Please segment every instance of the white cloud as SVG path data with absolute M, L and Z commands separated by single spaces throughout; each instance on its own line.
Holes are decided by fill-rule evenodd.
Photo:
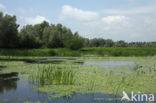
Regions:
M 115 40 L 137 41 L 155 41 L 156 34 L 156 28 L 155 30 L 156 24 L 156 19 L 155 21 L 156 15 L 155 10 L 156 12 L 156 5 L 155 7 L 153 3 L 151 6 L 147 6 L 139 7 L 132 9 L 120 9 L 114 10 L 116 9 L 110 9 L 104 12 L 85 11 L 85 10 L 74 8 L 70 6 L 63 6 L 62 9 L 62 15 L 63 20 L 61 21 L 60 22 L 72 29 L 74 32 L 77 31 L 81 34 L 79 35 L 89 38 L 109 38 Z
M 117 15 L 115 16 L 111 16 L 101 17 L 98 12 L 89 11 L 85 11 L 80 9 L 74 8 L 68 5 L 66 5 L 62 7 L 62 14 L 60 18 L 65 21 L 66 20 L 75 21 L 73 20 L 77 21 L 77 20 L 81 22 L 83 22 L 83 24 L 88 25 L 85 23 L 90 23 L 88 24 L 92 23 L 99 24 L 99 22 L 104 22 L 110 24 L 115 22 L 119 22 L 118 23 L 123 21 L 123 20 L 127 18 L 124 16 Z
M 102 11 L 102 13 L 106 14 L 117 15 L 127 15 L 140 14 L 144 14 L 156 12 L 156 5 L 154 4 L 151 5 L 138 7 L 130 9 L 124 10 L 126 9 L 107 9 Z
M 0 9 L 6 9 L 6 6 L 0 3 Z
M 23 18 L 25 23 L 26 24 L 30 24 L 35 25 L 33 24 L 38 24 L 44 21 L 50 22 L 51 21 L 46 18 L 42 16 L 37 16 L 35 17 L 25 17 Z
M 108 16 L 103 18 L 102 17 L 102 21 L 106 23 L 110 24 L 114 22 L 120 22 L 124 20 L 125 20 L 126 17 L 124 16 Z
M 62 13 L 64 18 L 68 18 L 75 19 L 82 21 L 91 21 L 96 20 L 100 17 L 99 16 L 96 12 L 89 11 L 85 11 L 80 9 L 74 8 L 68 5 L 64 5 L 62 8 Z

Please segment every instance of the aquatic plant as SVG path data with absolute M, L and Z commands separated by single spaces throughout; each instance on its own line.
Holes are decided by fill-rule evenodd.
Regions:
M 67 96 L 71 96 L 75 93 L 101 93 L 118 94 L 124 90 L 128 92 L 134 91 L 149 92 L 156 92 L 156 87 L 155 89 L 156 81 L 155 83 L 156 79 L 155 64 L 156 58 L 146 57 L 96 57 L 79 57 L 75 60 L 77 61 L 88 60 L 96 61 L 111 60 L 127 60 L 131 61 L 142 62 L 143 63 L 139 65 L 133 68 L 133 67 L 122 66 L 113 68 L 96 66 L 90 66 L 75 64 L 73 64 L 74 60 L 67 61 L 61 64 L 28 64 L 23 62 L 19 62 L 13 61 L 12 62 L 6 61 L 0 62 L 0 66 L 1 65 L 7 66 L 7 69 L 2 70 L 2 72 L 20 72 L 19 75 L 20 77 L 25 78 L 32 81 L 32 85 L 33 89 L 39 90 L 40 92 L 44 92 L 48 93 L 51 98 L 52 95 L 52 98 L 56 97 Z M 118 69 L 122 72 L 116 72 L 116 69 Z M 138 71 L 140 75 L 138 75 L 136 71 Z M 140 72 L 142 71 L 146 72 L 144 73 Z M 124 71 L 126 69 L 129 71 Z M 55 59 L 57 59 L 56 56 Z M 21 59 L 23 58 L 18 58 Z
M 55 67 L 55 68 L 51 66 L 48 67 L 40 68 L 39 68 L 37 72 L 37 75 L 33 76 L 32 77 L 33 81 L 36 81 L 38 85 L 44 86 L 45 85 L 74 85 L 76 78 L 75 79 L 76 72 L 73 70 L 61 69 L 63 68 L 57 67 L 59 68 Z

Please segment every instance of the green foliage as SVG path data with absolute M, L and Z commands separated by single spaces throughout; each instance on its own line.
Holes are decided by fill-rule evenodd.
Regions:
M 56 25 L 58 26 L 52 25 L 44 29 L 43 33 L 44 35 L 43 36 L 43 40 L 45 41 L 42 41 L 46 44 L 43 44 L 47 47 L 51 48 L 55 48 L 64 47 L 63 41 L 63 37 L 64 33 L 62 31 L 62 25 L 60 24 Z
M 156 48 L 148 47 L 150 48 L 134 47 L 126 47 L 128 48 L 119 47 L 121 48 L 117 47 L 111 47 L 113 48 L 105 47 L 93 47 L 95 48 L 91 47 L 93 48 L 84 48 L 77 50 L 73 50 L 65 48 L 48 49 L 0 49 L 0 55 L 3 56 L 82 56 L 87 55 L 104 56 L 152 56 L 156 55 Z
M 33 26 L 31 25 L 27 25 L 21 29 L 20 34 L 19 32 L 20 42 L 20 47 L 23 48 L 37 48 L 41 47 L 54 48 L 65 48 L 63 47 L 69 48 L 75 50 L 76 50 L 83 47 L 83 38 L 78 35 L 78 33 L 73 34 L 70 29 L 69 29 L 65 27 L 60 24 L 54 25 L 52 24 L 50 25 L 45 21 L 40 24 L 37 24 Z
M 20 45 L 21 48 L 38 48 L 42 46 L 44 42 L 43 39 L 43 34 L 44 28 L 48 27 L 49 25 L 49 23 L 45 21 L 40 24 L 37 24 L 33 26 L 31 25 L 27 25 L 23 27 L 19 33 Z
M 52 56 L 56 55 L 54 51 L 51 49 L 1 49 L 0 51 L 0 55 L 7 56 Z
M 115 46 L 118 47 L 127 47 L 128 45 L 125 41 L 121 40 L 116 42 L 115 41 Z
M 7 14 L 5 15 L 4 16 L 2 12 L 0 12 L 0 48 L 13 48 L 17 47 L 18 43 L 18 38 L 17 34 L 18 36 L 18 31 L 17 29 L 19 25 L 16 24 L 16 16 L 11 16 Z
M 87 45 L 87 46 L 92 47 L 112 47 L 114 44 L 113 40 L 109 39 L 97 38 L 96 38 L 89 40 L 89 43 Z
M 25 48 L 29 49 L 30 48 L 68 48 L 72 50 L 77 50 L 84 47 L 156 47 L 156 42 L 132 42 L 128 43 L 122 40 L 115 42 L 113 40 L 109 39 L 97 38 L 89 39 L 78 36 L 80 35 L 76 32 L 77 33 L 72 33 L 72 31 L 68 28 L 64 26 L 62 26 L 62 24 L 53 25 L 55 24 L 49 24 L 48 22 L 44 21 L 42 23 L 34 25 L 27 25 L 22 28 L 18 33 L 18 30 L 17 29 L 19 25 L 16 24 L 16 18 L 17 17 L 8 15 L 9 14 L 4 15 L 0 11 L 0 48 Z M 112 51 L 115 56 L 124 55 L 122 54 L 126 55 L 121 51 Z M 102 53 L 100 50 L 100 54 Z M 130 54 L 125 54 L 128 55 Z
M 74 85 L 75 81 L 76 77 L 75 79 L 76 72 L 72 70 L 68 70 L 68 69 L 66 70 L 62 68 L 53 67 L 51 66 L 47 66 L 49 67 L 39 68 L 38 69 L 37 74 L 32 76 L 31 78 L 35 83 L 37 79 L 37 85 L 41 86 L 48 85 Z
M 26 26 L 22 28 L 19 34 L 20 42 L 20 47 L 23 48 L 39 48 L 41 46 L 41 42 L 38 36 L 36 35 L 38 35 L 34 30 L 32 25 L 26 25 Z
M 156 60 L 156 58 L 150 57 L 82 57 L 78 57 L 75 59 L 77 60 L 92 61 L 119 60 L 119 61 L 123 60 L 128 61 L 141 62 L 141 66 L 136 66 L 136 67 L 141 69 L 137 69 L 135 70 L 139 71 L 139 76 L 136 71 L 133 71 L 133 68 L 129 66 L 113 67 L 115 68 L 109 67 L 92 66 L 80 65 L 76 65 L 72 63 L 76 60 L 70 60 L 69 60 L 65 57 L 47 57 L 49 58 L 36 57 L 36 59 L 50 59 L 48 58 L 55 59 L 64 60 L 65 58 L 68 63 L 56 64 L 37 64 L 29 65 L 22 62 L 12 61 L 13 62 L 4 61 L 0 62 L 0 65 L 3 65 L 8 67 L 2 71 L 2 73 L 6 73 L 17 72 L 21 73 L 18 77 L 22 80 L 18 82 L 20 82 L 26 79 L 27 80 L 34 80 L 34 82 L 29 82 L 33 89 L 39 90 L 40 92 L 44 92 L 48 93 L 48 96 L 52 97 L 52 98 L 64 96 L 71 96 L 75 94 L 73 93 L 81 93 L 85 94 L 90 93 L 105 93 L 103 94 L 109 93 L 110 95 L 119 94 L 124 90 L 129 93 L 132 91 L 136 92 L 140 91 L 144 93 L 148 93 L 155 92 L 156 90 L 156 71 L 154 71 L 156 68 L 155 64 Z M 30 59 L 33 57 L 0 57 L 2 58 L 19 59 Z M 145 72 L 146 73 L 142 73 L 142 67 Z M 149 72 L 148 72 L 152 67 L 153 71 Z
M 103 56 L 152 56 L 156 55 L 156 48 L 152 47 L 154 48 L 151 47 L 147 48 L 143 47 L 145 48 L 139 47 L 129 47 L 125 48 L 121 47 L 111 47 L 113 48 L 105 47 L 93 47 L 95 48 L 91 47 L 93 48 L 85 48 L 81 49 L 80 55 L 81 54 L 91 54 Z
M 65 41 L 65 47 L 66 47 L 73 50 L 77 50 L 83 47 L 83 42 L 84 42 L 83 38 L 78 35 L 78 33 L 76 33 L 72 36 L 68 36 Z

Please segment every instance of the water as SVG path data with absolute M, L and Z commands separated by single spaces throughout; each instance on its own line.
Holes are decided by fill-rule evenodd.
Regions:
M 27 80 L 21 80 L 23 79 L 18 76 L 22 74 L 15 72 L 11 72 L 13 73 L 0 74 L 0 103 L 24 103 L 25 101 L 29 101 L 34 102 L 41 101 L 41 103 L 45 103 L 43 102 L 50 103 L 122 103 L 121 98 L 119 95 L 115 96 L 117 95 L 104 94 L 98 93 L 84 94 L 74 92 L 71 96 L 64 96 L 57 98 L 53 98 L 47 93 L 38 91 L 38 90 L 32 88 L 33 85 L 31 81 Z M 137 62 L 127 61 L 115 61 L 111 60 L 113 61 L 92 61 L 76 62 L 72 61 L 72 63 L 74 63 L 86 65 L 100 66 L 109 67 L 114 67 L 111 69 L 112 68 L 108 68 L 111 70 L 115 70 L 117 72 L 121 71 L 119 70 L 112 69 L 118 66 L 133 66 L 142 63 Z M 16 60 L 11 60 L 14 61 L 22 61 L 27 65 L 31 65 L 31 63 L 42 63 L 40 64 L 54 63 L 51 61 L 55 61 L 56 64 L 63 63 L 58 61 L 62 61 L 62 58 L 61 58 L 57 60 L 57 58 L 41 58 L 39 59 L 29 59 L 31 60 L 26 59 Z M 4 66 L 3 65 L 0 65 L 0 70 L 2 69 L 6 69 L 8 68 L 6 67 L 10 65 Z M 74 58 L 65 58 L 68 60 L 77 60 Z M 104 72 L 108 71 L 106 70 L 108 69 L 104 70 L 102 71 Z M 5 61 L 8 61 L 8 63 L 10 59 L 9 59 Z M 134 102 L 128 102 L 131 103 L 136 103 Z M 142 103 L 146 103 L 144 102 L 139 102 Z M 122 72 L 124 71 L 122 70 L 121 70 Z
M 116 103 L 115 99 L 114 101 L 112 101 L 108 100 L 107 99 L 116 97 L 114 96 L 116 95 L 102 94 L 98 93 L 94 94 L 83 94 L 73 93 L 73 94 L 70 98 L 69 96 L 65 96 L 58 98 L 49 98 L 49 97 L 48 93 L 39 92 L 39 91 L 32 89 L 32 87 L 31 82 L 27 80 L 21 81 L 20 81 L 18 77 L 18 73 L 9 73 L 7 74 L 1 74 L 0 77 L 0 103 L 23 103 L 25 101 L 41 101 L 41 103 L 45 102 L 46 101 L 48 103 L 81 103 L 99 103 L 103 102 L 108 103 Z M 102 98 L 102 101 L 101 99 L 99 100 L 98 98 Z M 106 100 L 104 100 L 105 98 Z
M 48 93 L 40 92 L 32 88 L 32 85 L 30 81 L 26 80 L 24 80 L 20 81 L 20 78 L 18 76 L 19 74 L 14 72 L 13 73 L 1 74 L 0 75 L 0 103 L 23 103 L 26 101 L 36 102 L 39 101 L 42 103 L 44 102 L 49 103 L 122 103 L 121 98 L 119 95 L 107 94 L 95 93 L 87 94 L 73 93 L 72 96 L 65 96 L 58 98 L 52 98 Z M 128 102 L 131 103 L 135 103 L 133 102 Z M 142 103 L 146 103 L 144 102 L 139 102 Z
M 99 66 L 110 67 L 123 66 L 134 66 L 138 64 L 140 64 L 140 62 L 126 61 L 86 61 L 82 64 L 86 65 Z

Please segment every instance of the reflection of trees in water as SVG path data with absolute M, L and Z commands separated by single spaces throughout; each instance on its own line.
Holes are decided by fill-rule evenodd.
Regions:
M 6 90 L 9 91 L 9 90 L 14 89 L 16 89 L 17 85 L 17 83 L 18 77 L 17 79 L 18 73 L 14 72 L 13 73 L 1 74 L 0 75 L 0 93 L 3 93 L 5 89 Z

